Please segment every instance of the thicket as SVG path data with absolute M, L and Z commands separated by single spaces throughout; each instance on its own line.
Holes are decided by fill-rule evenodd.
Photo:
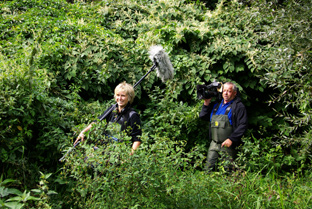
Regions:
M 67 207 L 108 208 L 113 206 L 123 208 L 200 208 L 299 207 L 311 206 L 311 181 L 304 183 L 300 177 L 311 179 L 311 79 L 311 6 L 309 0 L 295 1 L 221 1 L 212 3 L 195 1 L 155 1 L 151 0 L 99 1 L 31 0 L 27 1 L 9 0 L 0 3 L 1 8 L 0 39 L 0 156 L 1 162 L 0 207 Z M 61 163 L 57 160 L 72 146 L 73 138 L 83 127 L 92 121 L 113 103 L 113 89 L 119 82 L 126 81 L 133 84 L 141 78 L 153 64 L 148 57 L 149 46 L 161 44 L 168 54 L 175 70 L 175 78 L 163 84 L 153 72 L 137 87 L 134 107 L 141 115 L 144 140 L 142 147 L 135 156 L 128 156 L 127 146 L 112 146 L 102 147 L 110 155 L 92 153 L 92 147 L 101 134 L 90 136 L 90 142 L 80 146 L 68 156 L 66 162 Z M 209 176 L 202 172 L 208 144 L 208 125 L 197 118 L 203 102 L 196 98 L 196 85 L 218 81 L 224 82 L 231 80 L 237 83 L 243 101 L 247 108 L 249 119 L 249 129 L 244 138 L 245 144 L 236 163 L 237 171 L 233 176 L 223 175 L 223 171 Z M 90 160 L 94 168 L 84 161 L 84 156 L 92 154 Z

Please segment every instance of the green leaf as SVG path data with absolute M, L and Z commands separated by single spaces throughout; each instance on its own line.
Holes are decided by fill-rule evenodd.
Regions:
M 52 190 L 50 190 L 46 193 L 49 195 L 54 195 L 58 194 L 58 193 Z
M 37 193 L 39 193 L 44 192 L 42 190 L 38 189 L 33 189 L 30 191 Z
M 23 208 L 24 204 L 16 202 L 7 202 L 9 203 L 5 203 L 4 205 L 9 208 L 12 209 L 19 209 Z
M 9 183 L 17 182 L 15 181 L 17 180 L 7 179 L 3 180 L 5 181 L 0 182 L 0 186 L 5 185 Z

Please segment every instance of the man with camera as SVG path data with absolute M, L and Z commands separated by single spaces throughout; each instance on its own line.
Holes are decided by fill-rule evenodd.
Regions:
M 202 85 L 197 86 L 198 97 L 204 99 L 204 104 L 200 113 L 199 117 L 204 120 L 210 121 L 210 137 L 211 141 L 208 152 L 206 168 L 209 172 L 215 170 L 218 159 L 221 156 L 225 156 L 226 161 L 233 161 L 237 155 L 237 151 L 236 149 L 242 142 L 241 138 L 247 129 L 248 118 L 246 109 L 241 100 L 237 95 L 238 91 L 236 86 L 233 82 L 228 82 L 223 85 L 223 89 L 219 84 L 219 88 L 220 96 L 222 94 L 221 100 L 211 103 L 212 97 L 216 96 L 215 92 L 217 92 L 216 85 L 210 85 L 205 87 Z

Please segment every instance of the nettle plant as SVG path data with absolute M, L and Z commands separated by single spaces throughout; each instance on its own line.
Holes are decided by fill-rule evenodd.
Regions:
M 73 202 L 80 207 L 131 207 L 138 205 L 154 208 L 167 205 L 174 205 L 176 192 L 181 192 L 178 183 L 193 172 L 197 168 L 201 168 L 201 161 L 199 151 L 194 149 L 191 153 L 185 152 L 185 144 L 171 140 L 166 137 L 160 137 L 155 134 L 151 143 L 143 143 L 134 155 L 130 155 L 131 143 L 109 143 L 96 146 L 100 149 L 94 150 L 95 143 L 85 143 L 79 147 L 67 158 L 62 171 L 65 179 L 74 181 L 73 194 Z M 142 137 L 145 142 L 151 141 L 147 135 L 143 135 Z M 191 159 L 197 159 L 192 162 Z
M 31 191 L 24 190 L 24 192 L 22 192 L 18 189 L 15 188 L 19 182 L 15 180 L 9 179 L 3 179 L 3 175 L 1 175 L 0 182 L 0 204 L 1 208 L 19 208 L 30 207 L 47 208 L 51 208 L 50 203 L 50 199 L 51 195 L 55 195 L 58 194 L 54 191 L 49 189 L 49 183 L 47 179 L 52 175 L 52 173 L 48 174 L 43 174 L 45 173 L 40 172 L 40 176 L 39 183 L 36 189 L 32 189 Z

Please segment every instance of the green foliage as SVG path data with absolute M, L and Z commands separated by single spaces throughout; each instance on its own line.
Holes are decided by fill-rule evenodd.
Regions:
M 301 198 L 290 193 L 291 188 L 302 192 L 304 187 L 295 186 L 296 177 L 289 177 L 289 173 L 305 174 L 311 164 L 311 71 L 310 12 L 311 6 L 309 1 L 288 1 L 268 3 L 264 1 L 172 1 L 131 0 L 123 1 L 94 1 L 34 0 L 25 1 L 7 0 L 0 3 L 1 20 L 0 25 L 0 149 L 1 171 L 7 179 L 19 179 L 23 184 L 17 188 L 34 188 L 41 169 L 46 173 L 53 173 L 61 165 L 56 163 L 63 151 L 72 146 L 72 137 L 105 110 L 112 102 L 114 86 L 123 80 L 133 84 L 141 78 L 154 63 L 147 57 L 150 45 L 161 44 L 169 55 L 175 70 L 175 78 L 163 85 L 153 72 L 138 86 L 134 107 L 140 112 L 144 134 L 142 149 L 134 156 L 128 156 L 127 146 L 107 147 L 113 153 L 110 157 L 91 150 L 92 145 L 85 145 L 74 150 L 64 168 L 64 179 L 56 178 L 55 187 L 67 186 L 58 197 L 63 199 L 52 204 L 45 198 L 48 194 L 44 188 L 34 190 L 40 198 L 41 207 L 73 204 L 79 206 L 99 207 L 109 203 L 113 205 L 121 200 L 124 207 L 196 208 L 261 207 L 282 207 L 309 206 L 310 202 L 298 203 L 297 199 L 311 199 L 303 192 Z M 270 176 L 247 175 L 254 179 L 251 187 L 243 186 L 250 183 L 245 177 L 234 182 L 217 175 L 205 176 L 200 172 L 208 144 L 208 124 L 197 118 L 203 102 L 196 99 L 196 85 L 216 81 L 232 80 L 238 85 L 241 97 L 247 108 L 250 128 L 245 137 L 246 144 L 241 147 L 239 168 L 251 171 L 261 170 L 263 175 L 268 172 L 277 175 L 287 174 L 290 179 L 283 181 L 285 193 L 275 188 L 271 190 L 265 182 Z M 82 161 L 84 154 L 98 153 L 88 161 L 104 164 L 92 170 Z M 101 127 L 92 137 L 92 143 L 96 145 L 100 135 Z M 273 199 L 266 193 L 255 189 L 255 185 L 268 190 Z M 20 204 L 29 193 L 25 192 L 22 199 L 11 201 Z M 285 200 L 286 194 L 292 198 L 289 203 Z M 94 197 L 96 202 L 93 206 L 90 197 Z M 225 199 L 229 194 L 233 199 Z M 122 173 L 122 178 L 115 173 Z M 133 201 L 137 198 L 139 203 Z
M 276 178 L 275 173 L 271 170 L 264 175 L 259 174 L 263 171 L 262 169 L 257 173 L 253 173 L 251 174 L 247 172 L 240 175 L 235 176 L 231 179 L 233 183 L 227 182 L 230 186 L 228 188 L 228 192 L 236 203 L 229 203 L 230 207 L 234 205 L 243 208 L 250 208 L 254 207 L 259 208 L 307 208 L 311 207 L 310 197 L 309 200 L 297 201 L 304 196 L 306 196 L 309 190 L 306 183 L 300 182 L 302 181 L 306 182 L 306 180 L 298 180 L 297 176 L 294 174 L 284 178 Z M 306 177 L 309 179 L 312 177 L 309 175 L 311 177 Z
M 79 122 L 78 116 L 83 117 L 82 110 L 89 112 L 93 110 L 80 105 L 80 96 L 87 100 L 105 100 L 112 98 L 112 88 L 119 82 L 124 80 L 133 83 L 141 77 L 152 63 L 147 56 L 147 46 L 158 43 L 163 44 L 168 52 L 178 54 L 171 57 L 176 71 L 176 78 L 164 93 L 169 94 L 165 98 L 172 101 L 171 110 L 174 119 L 170 121 L 171 125 L 176 125 L 185 112 L 190 112 L 185 119 L 181 118 L 181 128 L 192 127 L 189 131 L 180 136 L 178 132 L 174 136 L 186 141 L 189 133 L 196 132 L 196 122 L 192 121 L 192 116 L 198 109 L 190 111 L 193 104 L 197 103 L 195 96 L 195 85 L 203 81 L 208 82 L 214 79 L 226 80 L 218 75 L 233 71 L 234 60 L 228 60 L 226 64 L 222 64 L 235 45 L 226 39 L 217 45 L 212 41 L 219 38 L 221 34 L 228 34 L 230 30 L 226 28 L 224 30 L 217 25 L 219 11 L 212 16 L 210 12 L 204 13 L 200 5 L 186 4 L 182 6 L 184 2 L 167 2 L 154 7 L 150 4 L 143 4 L 131 1 L 99 3 L 98 5 L 76 4 L 68 4 L 63 1 L 52 1 L 48 3 L 37 1 L 20 2 L 16 1 L 10 1 L 2 8 L 2 14 L 7 21 L 1 26 L 4 32 L 1 36 L 2 45 L 3 81 L 3 90 L 13 98 L 20 102 L 14 106 L 8 104 L 4 107 L 25 109 L 25 102 L 27 108 L 23 115 L 17 117 L 18 111 L 12 113 L 6 109 L 2 111 L 5 116 L 2 121 L 2 126 L 9 123 L 14 131 L 11 136 L 19 136 L 14 142 L 20 140 L 20 144 L 11 146 L 26 149 L 26 160 L 33 158 L 28 153 L 35 152 L 40 162 L 49 161 L 56 156 L 56 152 L 44 152 L 64 146 L 57 143 L 67 140 L 66 134 L 74 124 L 75 120 Z M 150 75 L 138 90 L 138 97 L 143 99 L 135 104 L 147 110 L 142 122 L 147 121 L 151 118 L 149 107 L 154 105 L 145 105 L 149 98 L 142 98 L 141 94 L 151 94 L 150 97 L 158 97 L 157 86 L 159 82 L 155 75 Z M 213 26 L 221 29 L 207 30 L 204 20 L 215 22 Z M 11 78 L 6 74 L 15 68 L 12 76 L 19 79 L 7 86 Z M 12 148 L 3 149 L 4 159 L 8 159 L 12 152 Z M 175 104 L 179 99 L 184 101 L 179 109 L 180 113 L 175 110 Z M 24 94 L 19 90 L 20 97 L 15 96 L 16 86 L 25 89 Z M 36 143 L 35 150 L 23 145 L 27 142 Z M 206 41 L 212 42 L 211 48 L 204 50 Z M 224 73 L 218 69 L 219 61 L 224 67 Z M 168 123 L 158 123 L 160 118 L 156 120 L 158 128 Z M 229 44 L 228 50 L 224 50 L 221 46 Z M 240 72 L 243 68 L 239 64 L 236 72 Z M 218 55 L 218 51 L 224 51 L 224 55 Z M 8 129 L 4 128 L 5 134 L 9 134 Z M 16 163 L 14 159 L 7 163 Z M 14 118 L 14 123 L 7 118 Z M 243 57 L 238 55 L 237 61 Z M 4 61 L 9 57 L 12 61 Z M 22 117 L 25 122 L 17 119 Z M 204 70 L 198 70 L 198 65 Z M 95 115 L 101 112 L 93 111 Z M 178 48 L 184 49 L 179 53 Z M 43 83 L 36 83 L 37 79 Z M 156 102 L 156 106 L 163 107 Z M 149 125 L 155 125 L 147 123 L 147 130 Z
M 258 19 L 263 23 L 260 30 L 262 39 L 269 43 L 265 47 L 269 48 L 262 52 L 259 58 L 266 61 L 263 65 L 267 72 L 261 78 L 266 84 L 272 88 L 276 89 L 270 100 L 270 104 L 275 106 L 276 115 L 287 122 L 281 124 L 279 131 L 275 137 L 286 139 L 279 140 L 278 144 L 289 149 L 299 149 L 297 155 L 303 156 L 305 160 L 311 161 L 311 138 L 309 137 L 311 130 L 311 77 L 311 43 L 308 38 L 311 36 L 311 24 L 307 20 L 310 16 L 311 5 L 309 1 L 288 1 L 281 5 L 274 4 L 270 5 L 263 1 L 259 1 L 259 8 L 268 8 L 264 10 L 260 10 L 261 17 Z
M 281 174 L 285 173 L 290 174 L 296 172 L 302 172 L 302 170 L 307 168 L 304 162 L 304 157 L 298 155 L 294 149 L 291 150 L 291 153 L 287 153 L 287 151 L 282 149 L 282 146 L 273 142 L 272 143 L 272 138 L 264 138 L 259 140 L 254 138 L 253 142 L 246 140 L 245 144 L 240 149 L 238 160 L 238 164 L 241 169 L 250 170 L 248 171 L 255 172 L 259 170 L 259 169 L 263 169 L 263 174 L 267 173 L 268 169 L 272 169 L 276 174 Z
M 13 188 L 9 188 L 8 185 L 11 184 L 15 183 L 16 184 L 16 180 L 8 179 L 3 180 L 3 176 L 1 174 L 0 183 L 0 208 L 22 208 L 26 207 L 27 208 L 35 206 L 38 208 L 51 208 L 48 203 L 49 196 L 47 195 L 58 194 L 47 187 L 48 183 L 47 179 L 52 175 L 50 174 L 44 175 L 46 174 L 41 173 L 41 179 L 38 186 L 38 189 L 33 189 L 32 192 L 39 194 L 39 198 L 35 193 L 32 197 L 31 191 L 24 190 L 26 191 L 23 192 L 17 189 Z
M 17 176 L 22 176 L 25 182 L 27 181 L 32 182 L 35 177 L 31 173 L 30 162 L 35 166 L 39 166 L 36 162 L 42 164 L 50 161 L 55 152 L 47 152 L 47 150 L 56 150 L 58 141 L 66 138 L 64 131 L 72 126 L 73 121 L 68 119 L 74 115 L 76 103 L 79 98 L 76 91 L 62 90 L 62 94 L 60 94 L 56 97 L 51 96 L 50 90 L 52 85 L 56 81 L 53 74 L 48 73 L 46 69 L 41 69 L 36 67 L 36 59 L 41 53 L 39 49 L 42 36 L 40 32 L 33 43 L 24 42 L 23 49 L 24 55 L 18 58 L 6 59 L 5 54 L 0 54 L 1 65 L 0 84 L 1 93 L 0 98 L 2 106 L 1 109 L 1 160 L 3 164 L 2 169 L 6 169 L 8 176 L 12 177 Z M 68 98 L 71 101 L 67 102 Z M 29 178 L 24 178 L 29 175 Z
M 10 183 L 15 182 L 15 180 L 9 179 L 7 179 L 3 180 L 3 175 L 1 175 L 0 182 L 0 204 L 1 208 L 6 207 L 15 208 L 20 208 L 24 205 L 18 201 L 17 201 L 13 199 L 8 199 L 9 195 L 15 195 L 15 199 L 16 197 L 18 198 L 23 195 L 23 193 L 17 189 L 11 188 L 7 188 L 6 185 Z
M 106 145 L 98 145 L 99 150 L 93 151 L 94 144 L 85 144 L 78 149 L 68 159 L 62 171 L 68 181 L 70 177 L 76 182 L 72 192 L 72 203 L 78 207 L 97 208 L 105 208 L 109 207 L 122 208 L 136 207 L 161 208 L 172 208 L 181 204 L 191 205 L 195 203 L 194 201 L 180 203 L 175 199 L 184 194 L 180 188 L 185 187 L 182 179 L 188 178 L 189 171 L 201 165 L 197 163 L 192 163 L 190 159 L 197 158 L 198 162 L 203 161 L 198 156 L 202 156 L 198 151 L 194 150 L 190 153 L 185 153 L 183 150 L 184 145 L 170 140 L 166 138 L 154 136 L 155 143 L 151 144 L 144 143 L 131 157 L 130 152 L 129 145 L 125 144 L 110 143 Z M 144 141 L 148 141 L 146 136 L 144 136 Z M 192 188 L 194 195 L 197 191 Z M 184 191 L 191 188 L 189 185 Z
M 71 196 L 67 197 L 63 207 L 69 206 L 73 208 L 135 208 L 249 208 L 253 207 L 264 208 L 306 208 L 311 206 L 310 197 L 311 173 L 301 182 L 294 173 L 281 179 L 276 177 L 276 173 L 271 168 L 266 174 L 260 175 L 264 168 L 257 172 L 244 171 L 239 169 L 231 174 L 221 172 L 207 173 L 196 170 L 203 165 L 193 163 L 203 161 L 200 149 L 195 148 L 190 152 L 185 152 L 185 144 L 175 142 L 159 136 L 153 136 L 155 143 L 148 145 L 144 144 L 130 157 L 129 152 L 129 146 L 124 144 L 108 144 L 103 146 L 99 145 L 99 150 L 93 151 L 94 144 L 84 144 L 68 158 L 62 170 L 63 179 L 70 185 Z M 143 141 L 149 141 L 146 135 Z M 189 159 L 195 158 L 194 162 Z

